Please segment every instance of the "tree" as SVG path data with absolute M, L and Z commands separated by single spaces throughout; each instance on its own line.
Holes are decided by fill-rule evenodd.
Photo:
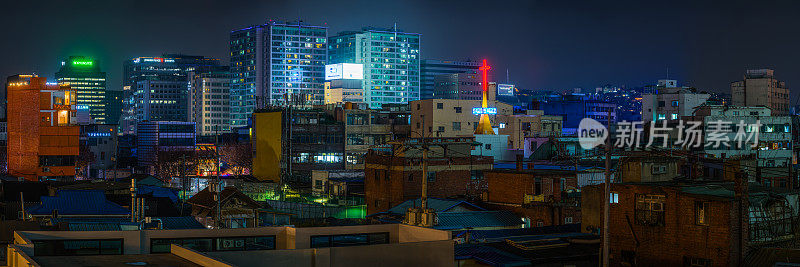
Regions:
M 248 142 L 238 143 L 240 142 L 228 142 L 219 147 L 220 160 L 229 165 L 234 175 L 238 175 L 249 174 L 253 163 L 253 152 L 252 145 Z
M 76 177 L 83 177 L 87 179 L 91 178 L 87 167 L 94 163 L 95 159 L 95 155 L 91 151 L 89 147 L 85 142 L 81 142 L 79 149 L 79 154 L 75 160 L 77 170 Z
M 158 152 L 157 161 L 155 165 L 156 171 L 156 175 L 165 181 L 170 181 L 172 177 L 177 177 L 183 175 L 187 176 L 195 174 L 194 170 L 197 168 L 196 154 L 194 150 L 178 149 L 163 149 Z

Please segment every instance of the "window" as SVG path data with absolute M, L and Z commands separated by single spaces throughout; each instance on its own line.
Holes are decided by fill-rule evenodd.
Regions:
M 687 256 L 684 256 L 684 266 L 691 267 L 708 267 L 713 266 L 711 260 L 709 259 L 699 258 Z
M 708 202 L 701 202 L 697 201 L 699 202 L 695 202 L 695 221 L 697 225 L 708 225 L 708 215 L 710 203 Z
M 651 170 L 651 174 L 666 174 L 667 172 L 667 166 L 665 165 L 653 165 Z
M 665 101 L 658 101 L 658 107 L 665 107 Z
M 739 111 L 733 111 L 733 116 L 739 116 Z
M 544 226 L 544 222 L 542 221 L 537 221 L 536 226 L 538 227 L 542 227 Z
M 573 218 L 571 217 L 565 217 L 564 219 L 564 223 L 567 224 L 572 224 L 573 222 Z
M 34 254 L 38 256 L 59 256 L 82 255 L 121 255 L 123 239 L 103 239 L 99 240 L 37 240 L 33 241 L 34 245 Z
M 609 203 L 614 204 L 620 203 L 619 202 L 619 194 L 614 192 L 611 192 L 609 198 Z
M 435 182 L 436 177 L 436 173 L 434 172 L 427 172 L 427 181 L 430 182 Z
M 462 107 L 454 107 L 455 113 L 462 113 Z
M 275 236 L 252 236 L 250 237 L 230 237 L 208 238 L 179 238 L 175 239 L 163 238 L 159 238 L 151 239 L 150 253 L 169 253 L 171 243 L 203 252 L 216 251 L 233 251 L 256 250 L 275 250 Z
M 443 103 L 437 103 L 437 109 L 443 109 Z
M 678 107 L 679 105 L 679 101 L 675 100 L 677 101 L 672 101 L 671 103 L 672 107 Z
M 665 221 L 664 214 L 664 208 L 665 196 L 661 195 L 654 195 L 636 194 L 635 215 L 635 220 L 638 225 L 659 226 L 663 226 Z
M 337 247 L 382 244 L 389 244 L 389 235 L 388 231 L 383 233 L 373 233 L 353 234 L 335 235 L 313 236 L 310 237 L 311 244 L 311 248 Z
M 485 144 L 485 149 L 487 150 L 491 150 L 492 148 L 491 144 Z
M 453 131 L 460 131 L 461 129 L 461 122 L 453 122 L 452 125 Z
M 664 114 L 658 114 L 657 117 L 658 120 L 662 120 L 666 119 L 666 115 Z
M 483 175 L 483 171 L 481 170 L 471 170 L 471 179 L 474 180 L 482 180 L 484 176 Z
M 671 119 L 674 120 L 678 119 L 678 114 L 676 113 L 672 113 L 670 116 Z

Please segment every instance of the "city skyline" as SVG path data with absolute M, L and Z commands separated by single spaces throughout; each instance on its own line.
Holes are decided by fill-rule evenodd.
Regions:
M 331 3 L 320 1 L 253 3 L 244 1 L 230 4 L 218 2 L 191 3 L 179 1 L 161 5 L 151 2 L 112 4 L 69 3 L 69 8 L 94 10 L 98 16 L 79 16 L 59 12 L 68 4 L 43 2 L 35 15 L 15 2 L 10 8 L 16 12 L 2 19 L 5 25 L 28 30 L 17 32 L 17 41 L 3 44 L 2 58 L 19 64 L 4 65 L 0 71 L 5 76 L 34 72 L 47 78 L 57 71 L 59 60 L 69 55 L 83 55 L 97 58 L 108 73 L 108 90 L 121 90 L 122 61 L 139 56 L 158 56 L 164 53 L 179 53 L 220 58 L 224 65 L 228 63 L 228 36 L 230 31 L 251 25 L 262 24 L 271 19 L 291 21 L 299 18 L 309 23 L 329 27 L 329 37 L 346 30 L 359 30 L 364 27 L 391 27 L 396 23 L 401 30 L 423 34 L 421 59 L 463 60 L 488 58 L 496 67 L 494 76 L 504 81 L 507 68 L 513 83 L 524 89 L 547 90 L 566 90 L 579 87 L 592 88 L 606 84 L 631 87 L 641 86 L 669 76 L 683 84 L 714 92 L 727 92 L 731 82 L 741 79 L 745 69 L 771 68 L 777 70 L 776 76 L 786 81 L 790 90 L 796 82 L 791 75 L 800 68 L 791 64 L 796 55 L 790 49 L 800 42 L 790 31 L 799 21 L 790 17 L 795 3 L 765 3 L 747 7 L 748 13 L 739 12 L 746 2 L 718 4 L 684 3 L 659 4 L 631 2 L 565 4 L 533 2 L 502 5 L 479 2 L 466 2 L 451 8 L 454 3 L 440 2 L 375 3 L 369 2 Z M 31 34 L 44 34 L 54 41 L 41 44 L 29 42 Z M 767 41 L 759 41 L 738 33 L 749 32 L 772 37 Z M 38 22 L 26 22 L 23 18 L 35 16 L 48 18 Z M 127 23 L 146 13 L 148 20 Z M 196 19 L 197 12 L 209 14 L 209 19 Z

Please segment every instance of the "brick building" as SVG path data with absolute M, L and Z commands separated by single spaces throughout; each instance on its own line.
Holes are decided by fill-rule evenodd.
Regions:
M 495 169 L 484 173 L 487 183 L 487 190 L 483 197 L 486 204 L 489 208 L 510 210 L 522 216 L 529 226 L 537 227 L 577 223 L 581 222 L 580 203 L 580 198 L 576 190 L 577 186 L 576 172 L 572 170 L 562 170 L 522 169 L 520 163 L 517 169 Z
M 74 179 L 76 168 L 76 160 L 79 153 L 79 136 L 80 130 L 76 119 L 75 91 L 71 89 L 69 85 L 58 85 L 47 83 L 46 78 L 29 76 L 24 79 L 20 79 L 8 85 L 8 144 L 7 148 L 8 160 L 8 171 L 11 176 L 23 177 L 27 180 L 69 180 Z
M 628 264 L 650 266 L 661 265 L 678 266 L 736 266 L 751 251 L 759 247 L 770 246 L 788 246 L 795 237 L 793 221 L 797 220 L 797 211 L 791 208 L 790 200 L 796 198 L 796 194 L 768 192 L 752 183 L 746 187 L 727 182 L 700 184 L 654 183 L 625 183 L 612 185 L 610 199 L 611 204 L 609 228 L 611 259 L 612 265 L 623 265 Z M 593 185 L 582 188 L 582 232 L 602 232 L 604 193 L 603 185 Z M 736 192 L 749 192 L 742 195 Z
M 424 142 L 429 149 L 427 163 L 427 192 L 429 197 L 445 198 L 456 197 L 467 197 L 477 198 L 485 187 L 483 172 L 492 169 L 493 158 L 481 156 L 472 156 L 469 152 L 474 144 L 474 137 L 460 137 L 458 138 L 423 138 L 415 138 L 394 142 L 389 147 L 370 150 L 365 159 L 365 199 L 367 206 L 367 214 L 385 211 L 408 200 L 415 199 L 421 197 L 422 187 L 422 156 L 421 147 Z

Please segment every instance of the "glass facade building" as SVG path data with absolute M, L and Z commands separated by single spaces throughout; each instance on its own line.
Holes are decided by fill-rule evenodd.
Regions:
M 145 80 L 168 82 L 177 82 L 188 83 L 188 77 L 190 72 L 202 73 L 219 70 L 224 67 L 219 65 L 221 60 L 214 58 L 210 58 L 202 56 L 197 56 L 177 54 L 165 54 L 160 57 L 138 57 L 127 60 L 123 63 L 124 70 L 123 77 L 123 96 L 121 122 L 121 132 L 127 134 L 134 134 L 137 121 L 137 114 L 142 112 L 136 110 L 137 104 L 134 94 L 138 89 L 138 83 Z
M 269 106 L 281 106 L 290 105 L 303 106 L 320 105 L 324 103 L 324 68 L 327 61 L 327 27 L 309 25 L 297 22 L 289 23 L 271 21 L 265 24 L 232 31 L 230 35 L 230 70 L 233 76 L 231 86 L 231 121 L 232 127 L 246 126 L 248 120 L 254 109 Z
M 76 105 L 88 107 L 90 116 L 93 121 L 98 124 L 104 124 L 108 123 L 115 124 L 118 122 L 109 118 L 106 106 L 108 105 L 106 93 L 106 73 L 101 70 L 97 61 L 92 58 L 80 56 L 72 56 L 61 62 L 61 69 L 54 75 L 59 85 L 69 85 L 72 89 L 76 91 Z
M 230 125 L 230 88 L 231 76 L 229 72 L 225 71 L 195 74 L 190 77 L 189 89 L 190 93 L 190 119 L 196 123 L 198 135 L 214 135 L 218 133 L 228 132 L 231 130 Z
M 329 63 L 356 63 L 363 64 L 364 72 L 363 86 L 364 90 L 364 102 L 368 104 L 370 108 L 380 108 L 382 104 L 405 103 L 420 99 L 420 40 L 421 34 L 403 32 L 396 29 L 384 29 L 366 28 L 361 31 L 349 32 L 343 32 L 329 38 Z
M 480 62 L 466 61 L 436 60 L 422 60 L 421 65 L 421 79 L 420 98 L 423 99 L 446 98 L 441 96 L 435 96 L 435 77 L 444 74 L 456 74 L 461 73 L 478 74 L 478 69 L 480 66 Z

